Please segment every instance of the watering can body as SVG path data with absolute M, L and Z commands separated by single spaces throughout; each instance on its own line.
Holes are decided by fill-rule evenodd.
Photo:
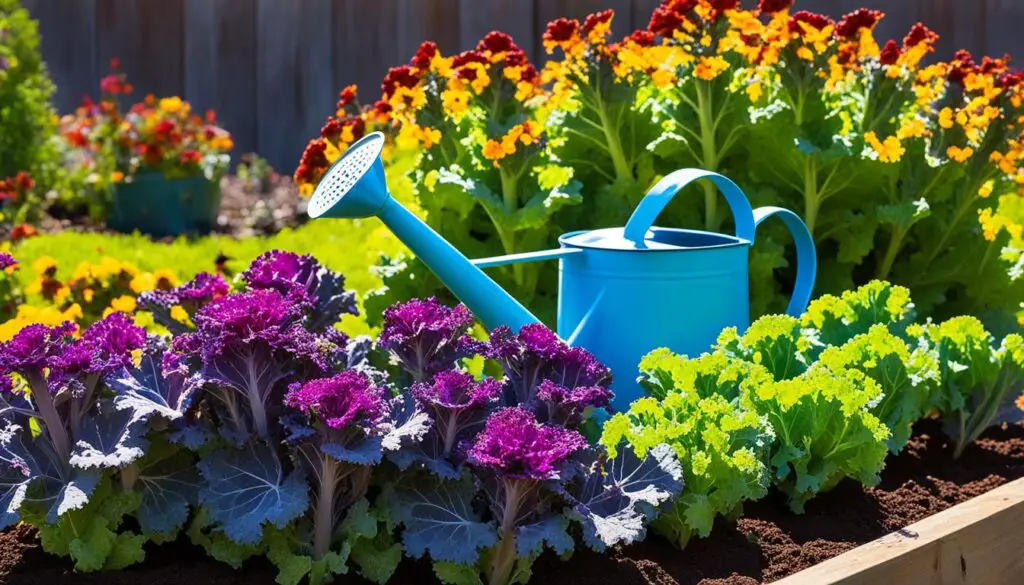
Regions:
M 471 261 L 387 193 L 379 154 L 384 138 L 375 132 L 354 144 L 328 172 L 311 201 L 308 213 L 313 217 L 379 217 L 489 329 L 504 324 L 515 330 L 539 320 L 487 275 L 482 269 L 519 262 L 558 259 L 560 263 L 557 331 L 568 343 L 586 348 L 613 371 L 614 409 L 623 410 L 644 392 L 637 382 L 638 362 L 648 352 L 661 346 L 693 357 L 709 349 L 726 326 L 746 330 L 750 320 L 748 262 L 757 226 L 770 217 L 779 217 L 792 233 L 797 252 L 797 281 L 787 312 L 799 316 L 810 299 L 816 272 L 815 250 L 812 238 L 797 214 L 774 206 L 753 210 L 743 192 L 725 176 L 697 169 L 683 169 L 667 175 L 649 190 L 624 227 L 571 232 L 560 237 L 558 249 Z M 661 211 L 681 188 L 701 179 L 714 182 L 730 206 L 736 228 L 735 235 L 653 226 Z M 350 155 L 356 162 L 344 163 Z

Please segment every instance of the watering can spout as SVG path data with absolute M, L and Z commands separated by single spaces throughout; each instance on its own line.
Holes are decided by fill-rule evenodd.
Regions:
M 488 329 L 505 324 L 516 332 L 524 325 L 540 322 L 525 307 L 453 246 L 391 196 L 387 188 L 382 161 L 380 157 L 384 142 L 383 135 L 375 131 L 355 143 L 327 171 L 314 192 L 308 207 L 309 217 L 352 218 L 376 216 L 466 305 L 470 308 Z

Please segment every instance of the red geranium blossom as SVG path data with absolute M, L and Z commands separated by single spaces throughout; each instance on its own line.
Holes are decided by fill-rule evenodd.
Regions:
M 910 31 L 904 39 L 904 47 L 908 48 L 916 46 L 923 42 L 934 43 L 938 40 L 939 36 L 928 28 L 923 23 L 919 22 L 912 27 Z
M 879 62 L 883 65 L 893 65 L 898 61 L 901 51 L 896 42 L 890 39 L 884 46 L 879 55 Z
M 836 34 L 840 37 L 850 39 L 856 39 L 860 30 L 865 29 L 873 29 L 878 22 L 884 17 L 884 13 L 878 10 L 870 10 L 865 8 L 861 8 L 846 15 L 841 19 L 836 28 Z
M 412 66 L 421 71 L 425 71 L 429 69 L 431 61 L 438 52 L 438 48 L 435 42 L 429 41 L 424 41 L 418 48 L 414 56 L 411 61 Z
M 410 88 L 415 87 L 419 80 L 418 76 L 414 73 L 411 67 L 407 65 L 403 65 L 389 69 L 382 82 L 381 91 L 385 98 L 390 97 L 398 86 Z
M 509 52 L 521 52 L 522 50 L 514 41 L 511 36 L 505 33 L 497 31 L 492 31 L 485 36 L 478 44 L 476 48 L 477 51 L 489 51 L 493 54 Z
M 579 22 L 575 20 L 566 18 L 559 18 L 549 22 L 543 36 L 543 40 L 556 43 L 570 41 L 579 31 Z

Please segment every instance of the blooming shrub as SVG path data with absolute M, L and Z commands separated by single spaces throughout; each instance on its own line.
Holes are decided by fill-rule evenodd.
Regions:
M 535 68 L 505 34 L 489 33 L 474 50 L 448 57 L 426 42 L 408 65 L 393 68 L 384 79 L 382 100 L 360 110 L 347 87 L 338 114 L 309 145 L 295 179 L 310 193 L 329 163 L 366 130 L 381 129 L 388 133 L 387 163 L 410 178 L 430 225 L 471 257 L 549 248 L 559 234 L 576 229 L 623 224 L 640 196 L 662 175 L 687 165 L 726 173 L 757 203 L 784 206 L 800 212 L 814 235 L 821 258 L 816 290 L 837 294 L 873 277 L 902 283 L 915 291 L 921 313 L 941 318 L 960 313 L 985 314 L 1000 331 L 1014 326 L 1024 293 L 1021 277 L 1024 213 L 1020 202 L 1022 76 L 1003 59 L 975 58 L 961 50 L 950 60 L 926 64 L 938 37 L 919 23 L 903 39 L 883 43 L 873 35 L 883 13 L 860 8 L 837 21 L 792 7 L 793 2 L 761 2 L 752 10 L 733 2 L 666 0 L 655 10 L 647 27 L 614 42 L 609 36 L 611 11 L 598 12 L 581 21 L 559 18 L 548 25 L 542 42 L 552 58 Z M 767 224 L 751 256 L 755 315 L 784 309 L 783 290 L 793 278 L 793 258 L 782 226 Z M 553 315 L 554 271 L 548 265 L 514 265 L 495 269 L 497 279 L 545 319 Z M 668 208 L 662 222 L 721 231 L 727 218 L 712 184 L 706 183 L 704 200 Z M 417 262 L 389 277 L 389 295 L 437 293 L 437 284 Z M 392 257 L 389 269 L 403 266 Z
M 60 130 L 63 140 L 65 166 L 75 182 L 95 193 L 102 193 L 121 181 L 131 181 L 143 174 L 158 173 L 169 179 L 192 176 L 204 176 L 210 180 L 218 180 L 227 169 L 233 144 L 230 134 L 218 126 L 215 113 L 210 110 L 202 117 L 192 112 L 190 104 L 176 96 L 157 98 L 149 94 L 142 102 L 129 105 L 125 102 L 134 89 L 119 68 L 119 61 L 115 58 L 111 64 L 113 71 L 100 81 L 101 96 L 97 102 L 87 96 L 75 113 L 66 115 L 61 119 Z M 85 203 L 95 215 L 105 209 L 93 200 Z M 64 204 L 72 206 L 84 203 L 74 196 Z

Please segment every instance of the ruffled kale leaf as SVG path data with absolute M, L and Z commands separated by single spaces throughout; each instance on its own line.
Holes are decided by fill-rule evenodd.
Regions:
M 428 552 L 433 560 L 461 564 L 472 564 L 476 562 L 480 550 L 489 548 L 497 543 L 498 535 L 494 523 L 485 521 L 472 505 L 476 491 L 473 481 L 467 477 L 456 480 L 443 481 L 419 477 L 397 484 L 388 498 L 388 505 L 393 521 L 404 526 L 402 541 L 407 554 L 415 559 Z
M 599 552 L 610 546 L 621 543 L 629 544 L 643 538 L 648 522 L 653 519 L 659 505 L 678 497 L 683 487 L 683 470 L 672 448 L 662 443 L 649 450 L 645 457 L 639 458 L 631 448 L 623 447 L 616 458 L 610 460 L 605 453 L 591 451 L 582 464 L 583 468 L 575 476 L 573 489 L 569 490 L 569 497 L 573 504 L 571 515 L 581 523 L 584 539 L 588 546 Z
M 300 470 L 286 473 L 275 451 L 261 443 L 250 442 L 239 448 L 221 448 L 204 457 L 197 466 L 205 482 L 199 492 L 199 503 L 209 511 L 209 518 L 230 538 L 240 544 L 256 544 L 260 539 L 264 525 L 270 524 L 282 528 L 308 509 L 310 502 L 304 475 Z

